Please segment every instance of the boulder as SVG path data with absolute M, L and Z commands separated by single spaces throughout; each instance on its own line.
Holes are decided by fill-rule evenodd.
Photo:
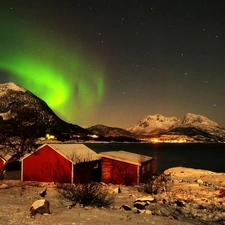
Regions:
M 9 188 L 9 185 L 5 184 L 1 184 L 0 187 L 0 189 L 5 189 Z
M 45 214 L 43 213 L 51 214 L 50 209 L 50 202 L 44 199 L 39 199 L 41 200 L 36 200 L 31 206 L 30 210 L 30 214 L 31 216 L 35 216 L 37 214 Z
M 131 211 L 132 209 L 127 205 L 123 205 L 119 208 L 122 209 L 124 209 L 126 211 Z
M 199 185 L 199 186 L 203 185 L 204 182 L 200 179 L 198 179 L 197 182 Z
M 135 202 L 133 206 L 138 209 L 140 210 L 144 210 L 147 204 L 143 202 Z

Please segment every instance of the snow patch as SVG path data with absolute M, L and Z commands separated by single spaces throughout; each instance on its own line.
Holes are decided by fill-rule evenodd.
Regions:
M 39 199 L 41 200 L 37 200 L 32 204 L 31 208 L 32 206 L 34 210 L 35 210 L 40 207 L 44 206 L 45 202 L 45 199 Z
M 0 96 L 6 95 L 5 94 L 9 91 L 7 90 L 12 90 L 17 91 L 26 92 L 26 89 L 23 88 L 19 86 L 12 82 L 8 82 L 10 83 L 0 84 Z
M 11 110 L 7 111 L 9 112 L 4 113 L 0 113 L 0 117 L 4 118 L 3 119 L 3 120 L 7 120 L 11 119 Z

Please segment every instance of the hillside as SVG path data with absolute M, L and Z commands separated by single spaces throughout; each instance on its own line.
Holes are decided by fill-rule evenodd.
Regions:
M 68 123 L 59 118 L 48 106 L 45 102 L 27 90 L 13 83 L 6 83 L 4 84 L 0 84 L 0 124 L 7 124 L 20 123 L 25 125 L 23 126 L 27 126 L 32 123 L 35 124 L 36 130 L 40 135 L 44 135 L 47 133 L 55 134 L 57 135 L 62 133 L 81 134 L 86 134 L 91 133 L 80 126 Z
M 111 127 L 99 124 L 99 125 L 92 126 L 88 128 L 87 129 L 93 133 L 97 135 L 99 135 L 107 137 L 112 136 L 110 137 L 123 136 L 127 137 L 131 137 L 135 136 L 128 131 L 124 129 L 115 127 Z

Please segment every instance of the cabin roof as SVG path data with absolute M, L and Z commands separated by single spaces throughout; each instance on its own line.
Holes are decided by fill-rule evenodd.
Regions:
M 37 151 L 41 149 L 45 146 L 48 146 L 53 149 L 61 155 L 66 158 L 74 164 L 76 164 L 84 162 L 96 161 L 101 159 L 96 152 L 86 146 L 87 145 L 81 144 L 44 144 L 37 149 Z M 29 153 L 31 154 L 25 156 L 23 159 L 27 157 L 33 153 Z
M 0 159 L 5 162 L 6 162 L 6 159 L 2 156 L 0 154 Z
M 145 155 L 138 154 L 125 151 L 109 151 L 107 152 L 100 152 L 99 155 L 106 158 L 112 159 L 129 163 L 134 164 L 139 166 L 144 162 L 150 161 L 154 159 L 153 158 Z
M 10 160 L 13 156 L 14 154 L 15 156 L 15 153 L 11 151 L 1 150 L 0 151 L 0 156 L 5 162 Z

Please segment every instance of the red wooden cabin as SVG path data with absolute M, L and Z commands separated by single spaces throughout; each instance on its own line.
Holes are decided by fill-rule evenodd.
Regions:
M 147 181 L 150 177 L 152 173 L 152 162 L 153 158 L 148 156 L 133 153 L 124 151 L 111 151 L 107 152 L 100 152 L 99 154 L 102 158 L 102 181 L 106 183 L 122 184 L 129 185 L 133 185 L 143 183 Z
M 25 156 L 22 160 L 21 169 L 21 180 L 24 181 L 55 182 L 64 183 L 83 182 L 100 181 L 100 159 L 97 153 L 92 150 L 83 144 L 45 144 L 41 146 L 34 152 Z
M 20 180 L 21 168 L 20 164 L 19 157 L 17 157 L 14 151 L 8 151 L 4 150 L 0 152 L 0 170 L 4 169 L 2 170 L 5 172 L 1 175 L 3 175 L 2 179 L 9 180 Z

